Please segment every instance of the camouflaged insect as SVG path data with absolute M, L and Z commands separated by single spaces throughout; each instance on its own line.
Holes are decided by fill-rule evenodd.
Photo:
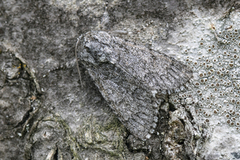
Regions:
M 159 106 L 161 105 L 162 99 L 158 98 L 157 94 L 166 94 L 188 82 L 192 75 L 192 71 L 180 62 L 164 54 L 154 51 L 152 51 L 143 46 L 136 45 L 131 42 L 128 42 L 120 38 L 112 36 L 107 33 L 102 31 L 96 32 L 89 32 L 82 36 L 78 48 L 81 63 L 83 64 L 94 81 L 104 98 L 108 103 L 124 126 L 135 136 L 142 140 L 145 140 L 151 137 L 155 130 L 158 120 Z

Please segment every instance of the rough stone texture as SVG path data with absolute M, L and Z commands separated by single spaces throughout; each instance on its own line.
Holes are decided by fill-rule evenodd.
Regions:
M 16 0 L 0 0 L 0 125 L 0 159 L 140 159 L 239 159 L 239 133 L 237 129 L 239 106 L 237 102 L 239 98 L 238 87 L 239 73 L 238 67 L 239 63 L 238 59 L 234 59 L 234 55 L 239 56 L 238 36 L 235 40 L 219 35 L 219 31 L 227 34 L 239 32 L 239 2 L 224 0 L 213 1 L 169 0 L 160 1 L 156 0 L 145 1 L 141 0 L 131 1 L 106 1 L 100 0 L 92 1 L 86 0 L 82 1 L 74 0 L 63 1 L 59 0 L 44 1 Z M 122 38 L 129 40 L 174 57 L 193 68 L 195 75 L 187 91 L 172 95 L 160 108 L 160 113 L 155 135 L 145 142 L 135 139 L 119 121 L 107 104 L 81 63 L 80 65 L 83 87 L 80 86 L 74 54 L 74 49 L 77 39 L 80 35 L 92 30 L 106 30 L 113 33 Z M 219 92 L 215 92 L 213 106 L 208 98 L 213 90 L 210 85 L 214 82 L 209 80 L 207 74 L 210 69 L 216 70 L 214 75 L 219 76 L 217 71 L 223 72 L 221 89 L 228 92 L 221 96 Z M 224 58 L 224 65 L 215 67 L 214 61 L 209 62 L 204 58 L 215 59 L 217 54 L 223 55 L 219 59 Z M 224 55 L 224 45 L 228 54 Z M 197 60 L 204 55 L 209 55 L 199 60 Z M 209 53 L 209 49 L 215 53 Z M 218 114 L 214 115 L 216 109 Z M 229 72 L 225 71 L 225 66 Z M 217 105 L 221 103 L 221 108 Z M 205 109 L 208 113 L 204 113 Z
M 239 18 L 238 2 L 236 5 L 223 14 L 221 14 L 217 17 L 210 17 L 203 18 L 200 16 L 193 21 L 188 23 L 188 27 L 192 30 L 186 30 L 186 35 L 193 35 L 197 37 L 196 41 L 174 42 L 181 47 L 182 55 L 178 57 L 186 62 L 194 71 L 194 77 L 191 81 L 191 89 L 183 94 L 173 95 L 172 102 L 175 106 L 182 105 L 191 112 L 195 114 L 194 119 L 198 121 L 198 123 L 205 124 L 208 128 L 209 139 L 204 146 L 203 152 L 202 154 L 204 159 L 239 159 L 239 128 L 240 124 L 239 117 L 239 106 L 240 102 L 239 93 L 239 82 L 240 78 L 239 71 L 239 55 L 240 41 Z M 185 30 L 184 26 L 182 29 Z

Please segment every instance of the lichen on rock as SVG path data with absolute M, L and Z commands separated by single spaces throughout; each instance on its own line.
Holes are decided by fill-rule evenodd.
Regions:
M 234 158 L 234 154 L 230 152 L 236 152 L 240 149 L 236 142 L 240 142 L 240 139 L 238 135 L 240 131 L 240 114 L 239 109 L 240 99 L 239 95 L 240 91 L 239 89 L 240 81 L 240 68 L 239 70 L 240 63 L 239 59 L 240 39 L 240 34 L 239 21 L 235 18 L 240 13 L 232 12 L 229 17 L 223 21 L 219 19 L 213 21 L 205 19 L 199 19 L 194 21 L 189 27 L 193 27 L 193 31 L 185 30 L 190 34 L 193 32 L 197 33 L 193 41 L 192 41 L 186 45 L 186 43 L 179 44 L 182 51 L 182 55 L 179 55 L 179 59 L 183 60 L 186 64 L 192 68 L 194 77 L 191 81 L 189 89 L 187 92 L 182 93 L 172 96 L 170 101 L 176 106 L 181 105 L 196 115 L 194 118 L 197 123 L 204 124 L 208 127 L 209 136 L 211 137 L 205 146 L 204 157 L 207 159 L 230 158 Z M 230 136 L 233 141 L 231 146 L 224 142 L 229 141 Z M 225 149 L 219 149 L 219 146 L 222 141 L 222 147 Z M 227 149 L 230 146 L 232 150 Z M 203 33 L 201 36 L 198 32 Z

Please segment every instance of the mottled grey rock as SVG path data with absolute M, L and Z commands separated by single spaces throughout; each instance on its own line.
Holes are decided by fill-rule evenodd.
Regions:
M 155 0 L 145 1 L 141 0 L 131 1 L 123 1 L 119 0 L 106 2 L 102 0 L 91 1 L 87 0 L 79 1 L 69 0 L 65 1 L 57 0 L 42 1 L 16 0 L 2 0 L 0 4 L 0 120 L 0 159 L 117 159 L 163 159 L 180 158 L 193 159 L 220 158 L 238 158 L 239 141 L 237 132 L 231 132 L 232 127 L 224 120 L 225 125 L 214 128 L 209 123 L 201 124 L 206 118 L 196 113 L 195 94 L 191 97 L 185 97 L 186 93 L 171 95 L 160 108 L 156 130 L 148 140 L 144 141 L 132 138 L 126 129 L 119 121 L 100 93 L 81 63 L 80 65 L 83 87 L 81 87 L 76 66 L 76 60 L 74 56 L 74 48 L 79 35 L 92 31 L 102 29 L 115 34 L 116 37 L 129 40 L 147 48 L 164 53 L 180 61 L 184 62 L 189 54 L 198 55 L 198 47 L 201 39 L 199 35 L 205 35 L 207 47 L 217 40 L 210 24 L 216 24 L 214 19 L 219 19 L 220 24 L 227 19 L 237 22 L 231 24 L 227 21 L 226 25 L 214 25 L 219 32 L 219 26 L 223 26 L 222 30 L 238 23 L 238 3 L 224 0 L 215 1 Z M 211 124 L 215 118 L 211 118 Z

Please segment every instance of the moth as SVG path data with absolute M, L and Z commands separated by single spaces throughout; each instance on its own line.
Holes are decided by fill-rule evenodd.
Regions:
M 104 98 L 122 123 L 134 136 L 144 141 L 150 138 L 155 131 L 158 121 L 159 107 L 163 101 L 163 99 L 156 95 L 165 95 L 172 92 L 176 89 L 181 87 L 191 79 L 193 75 L 192 71 L 187 66 L 171 57 L 159 52 L 151 50 L 143 46 L 137 45 L 133 43 L 111 35 L 103 31 L 93 31 L 81 36 L 77 51 L 80 61 L 84 66 L 88 72 Z

